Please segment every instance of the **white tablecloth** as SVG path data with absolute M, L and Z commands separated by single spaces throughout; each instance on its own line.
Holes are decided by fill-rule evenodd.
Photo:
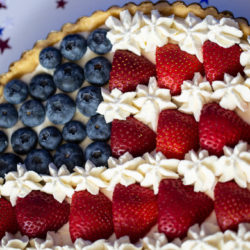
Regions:
M 123 0 L 0 0 L 0 74 L 7 71 L 10 63 L 19 59 L 22 52 L 32 48 L 35 41 L 46 38 L 47 34 L 52 30 L 59 30 L 64 23 L 69 22 L 75 22 L 78 17 L 91 15 L 96 10 L 105 10 L 114 5 L 122 6 L 129 1 Z M 216 6 L 219 11 L 228 10 L 232 12 L 237 17 L 243 16 L 250 20 L 250 0 L 184 0 L 188 4 L 195 2 L 202 2 L 202 6 L 205 7 L 211 5 Z M 142 2 L 142 0 L 134 0 L 133 2 L 138 3 Z M 151 1 L 154 2 L 158 2 L 155 0 Z M 169 2 L 175 2 L 170 0 Z

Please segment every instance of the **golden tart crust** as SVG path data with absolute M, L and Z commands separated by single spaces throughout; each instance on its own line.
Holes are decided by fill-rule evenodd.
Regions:
M 0 97 L 2 94 L 4 85 L 8 82 L 13 79 L 22 77 L 25 74 L 30 73 L 35 70 L 35 69 L 39 63 L 39 54 L 42 49 L 48 46 L 52 46 L 62 40 L 65 35 L 72 33 L 87 32 L 91 31 L 104 24 L 107 18 L 111 16 L 119 17 L 120 12 L 127 8 L 133 15 L 137 11 L 141 11 L 146 14 L 150 14 L 151 10 L 156 9 L 163 15 L 167 16 L 173 14 L 180 17 L 186 17 L 189 12 L 193 12 L 197 16 L 204 19 L 207 15 L 211 15 L 218 19 L 225 17 L 234 18 L 233 14 L 227 11 L 221 12 L 221 13 L 214 7 L 203 8 L 198 4 L 194 3 L 194 4 L 187 5 L 180 1 L 170 4 L 165 1 L 161 1 L 155 4 L 148 2 L 144 2 L 139 5 L 129 3 L 120 8 L 120 7 L 113 6 L 106 11 L 96 11 L 89 17 L 83 17 L 78 19 L 75 24 L 68 23 L 64 25 L 60 31 L 53 31 L 48 35 L 46 40 L 37 41 L 32 50 L 24 52 L 19 60 L 11 64 L 7 73 L 0 75 Z M 235 20 L 239 23 L 240 29 L 243 31 L 245 39 L 250 33 L 250 27 L 246 19 L 242 18 L 237 18 Z

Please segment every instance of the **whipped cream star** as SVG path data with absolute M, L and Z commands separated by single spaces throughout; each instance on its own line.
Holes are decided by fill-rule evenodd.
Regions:
M 143 238 L 141 241 L 145 249 L 152 250 L 179 250 L 182 249 L 178 246 L 180 245 L 175 244 L 175 240 L 169 244 L 165 234 L 156 232 L 152 234 Z
M 214 93 L 212 94 L 212 98 L 217 101 L 219 101 L 220 106 L 226 109 L 235 110 L 233 109 L 239 108 L 242 112 L 246 111 L 248 107 L 248 103 L 250 102 L 250 84 L 247 84 L 244 79 L 239 72 L 236 77 L 230 76 L 232 75 L 226 74 L 224 76 L 224 81 L 214 81 L 212 84 L 213 90 L 214 88 Z
M 107 245 L 107 242 L 105 240 L 101 239 L 94 242 L 88 241 L 86 241 L 80 238 L 78 238 L 74 243 L 75 250 L 83 250 L 81 249 L 88 250 L 105 250 L 109 247 L 105 246 Z
M 240 56 L 240 61 L 241 65 L 245 67 L 244 70 L 245 74 L 249 77 L 250 77 L 250 36 L 248 36 L 247 41 L 248 42 L 242 43 L 241 42 L 240 46 L 243 50 L 243 51 Z
M 155 77 L 150 77 L 149 83 L 148 86 L 142 85 L 138 85 L 136 89 L 136 96 L 134 100 L 133 99 L 133 104 L 137 107 L 139 111 L 134 117 L 150 127 L 152 129 L 155 131 L 157 130 L 158 118 L 161 111 L 165 109 L 172 109 L 177 108 L 175 104 L 171 102 L 171 97 L 169 89 L 158 88 L 157 82 Z
M 222 249 L 225 250 L 239 250 L 244 249 L 249 250 L 250 248 L 250 224 L 248 223 L 243 223 L 239 224 L 237 233 L 233 231 L 229 230 L 225 231 L 224 234 L 224 244 Z
M 137 182 L 141 182 L 143 179 L 143 175 L 137 171 L 138 166 L 145 162 L 144 161 L 143 158 L 139 157 L 133 158 L 133 156 L 127 152 L 121 156 L 117 160 L 116 158 L 110 157 L 108 161 L 108 169 L 104 171 L 101 175 L 103 179 L 109 182 L 108 188 L 106 189 L 114 191 L 115 185 L 119 183 L 126 186 L 133 184 Z
M 173 15 L 168 17 L 161 17 L 161 16 L 158 10 L 152 10 L 151 13 L 151 19 L 148 15 L 143 15 L 142 18 L 144 26 L 142 27 L 138 33 L 139 46 L 147 52 L 151 51 L 155 51 L 157 46 L 160 47 L 164 45 L 168 42 L 168 37 L 173 34 L 176 33 L 176 30 L 170 27 L 173 23 L 174 17 Z
M 203 21 L 198 17 L 191 13 L 189 13 L 185 19 L 177 17 L 175 17 L 174 22 L 173 28 L 177 30 L 177 32 L 172 34 L 171 37 L 174 41 L 178 42 L 179 46 L 180 46 L 181 50 L 185 51 L 190 54 L 196 55 L 198 59 L 203 63 L 202 46 L 206 39 L 207 40 L 208 27 L 207 22 L 203 20 Z
M 27 248 L 29 242 L 29 238 L 27 236 L 23 236 L 18 232 L 17 234 L 13 235 L 10 233 L 6 232 L 4 237 L 1 240 L 0 249 L 5 250 L 9 250 L 20 249 L 18 250 L 26 249 L 26 246 Z
M 55 245 L 54 238 L 53 240 L 52 232 L 48 232 L 46 236 L 46 239 L 35 238 L 30 240 L 30 243 L 31 247 L 27 249 L 30 250 L 36 249 L 43 250 L 54 249 Z
M 142 244 L 140 242 L 135 244 L 132 244 L 128 236 L 124 236 L 118 239 L 116 238 L 114 234 L 109 238 L 110 245 L 107 245 L 107 249 L 110 250 L 123 250 L 127 249 L 132 250 L 141 250 L 142 248 Z
M 112 51 L 115 51 L 119 49 L 125 49 L 129 50 L 138 55 L 141 55 L 141 51 L 140 47 L 138 43 L 138 33 L 142 25 L 142 13 L 137 11 L 133 18 L 128 10 L 125 10 L 120 13 L 120 19 L 114 18 L 116 17 L 111 16 L 107 19 L 105 23 L 108 28 L 110 28 L 110 32 L 108 30 L 107 37 L 111 42 L 113 44 Z
M 223 151 L 224 151 L 224 155 L 219 158 L 215 163 L 215 172 L 216 176 L 219 176 L 219 181 L 222 182 L 226 182 L 231 180 L 235 180 L 235 181 L 240 187 L 245 188 L 246 188 L 248 183 L 250 183 L 250 150 L 249 152 L 247 143 L 241 141 L 233 148 L 235 149 L 229 148 L 231 147 L 224 146 Z
M 147 153 L 146 152 L 143 156 L 145 163 L 140 164 L 138 168 L 138 171 L 142 173 L 144 176 L 143 180 L 141 181 L 140 185 L 146 187 L 153 187 L 154 193 L 156 194 L 158 193 L 159 185 L 162 179 L 165 178 L 172 178 L 176 179 L 180 177 L 177 173 L 177 169 L 179 162 L 179 160 L 175 159 L 167 159 L 161 152 L 155 153 L 155 152 L 151 154 Z
M 138 109 L 134 106 L 133 105 L 133 100 L 136 95 L 136 92 L 129 92 L 123 93 L 118 89 L 113 89 L 110 93 L 107 89 L 103 88 L 102 87 L 102 92 L 103 100 L 99 105 L 97 109 L 97 113 L 104 115 L 105 120 L 107 123 L 111 122 L 115 119 L 122 120 L 124 120 L 129 116 L 138 112 Z
M 223 233 L 219 232 L 219 228 L 212 225 L 207 225 L 207 223 L 203 223 L 200 228 L 198 224 L 196 224 L 189 228 L 187 235 L 188 239 L 187 240 L 183 242 L 182 247 L 181 249 L 192 250 L 216 250 L 221 249 L 220 247 L 223 243 Z M 209 230 L 211 234 L 207 234 L 207 229 L 204 227 L 209 227 Z
M 203 191 L 201 192 L 209 191 L 213 188 L 216 182 L 215 171 L 214 169 L 217 158 L 216 156 L 209 156 L 208 151 L 204 150 L 199 151 L 201 152 L 196 153 L 195 151 L 191 150 L 185 155 L 185 159 L 181 161 L 180 162 L 178 168 L 178 173 L 183 176 L 183 181 L 184 185 L 194 185 L 194 189 L 196 192 Z
M 9 172 L 5 177 L 5 182 L 1 188 L 1 194 L 10 198 L 10 203 L 11 201 L 12 206 L 14 206 L 18 197 L 24 198 L 26 196 L 33 190 L 41 190 L 42 186 L 40 183 L 42 181 L 42 177 L 40 175 L 33 171 L 27 171 L 24 165 L 18 164 L 17 167 L 17 172 Z
M 70 197 L 71 198 L 74 192 L 74 191 L 73 187 L 69 184 L 71 184 L 71 177 L 70 173 L 65 165 L 61 166 L 58 170 L 57 168 L 54 164 L 50 164 L 49 167 L 50 176 L 44 175 L 42 176 L 45 183 L 45 184 L 41 190 L 49 194 L 52 194 L 55 199 L 60 202 L 64 202 L 63 201 L 66 197 Z
M 75 191 L 87 190 L 89 192 L 94 195 L 98 195 L 100 188 L 104 188 L 108 186 L 108 183 L 104 181 L 101 177 L 101 175 L 106 169 L 106 167 L 96 167 L 92 162 L 88 160 L 85 165 L 85 169 L 80 167 L 78 167 L 74 168 L 74 174 L 73 172 L 71 181 L 74 186 L 76 186 Z
M 225 48 L 228 48 L 234 45 L 240 43 L 240 39 L 243 35 L 243 33 L 239 28 L 239 26 L 237 22 L 230 18 L 222 18 L 219 20 L 210 15 L 208 15 L 204 20 L 208 25 L 209 31 L 207 35 L 209 40 Z
M 180 95 L 178 96 L 174 96 L 173 99 L 178 104 L 179 108 L 179 110 L 185 113 L 189 114 L 193 114 L 197 122 L 200 118 L 201 111 L 204 105 L 212 100 L 211 96 L 213 92 L 212 93 L 212 88 L 210 84 L 206 79 L 202 77 L 200 73 L 195 73 L 193 80 L 191 82 L 190 80 L 184 81 L 181 87 L 182 91 Z

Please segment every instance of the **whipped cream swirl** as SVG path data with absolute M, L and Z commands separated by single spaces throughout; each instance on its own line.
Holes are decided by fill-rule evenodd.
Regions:
M 248 146 L 247 143 L 241 141 L 233 148 L 235 149 L 229 148 L 231 147 L 224 146 L 223 151 L 224 151 L 224 155 L 219 158 L 215 163 L 215 172 L 216 176 L 219 176 L 219 181 L 222 182 L 226 182 L 231 180 L 235 180 L 235 181 L 240 187 L 245 188 L 246 188 L 248 183 L 250 183 L 250 150 L 248 150 Z
M 167 17 L 162 17 L 158 11 L 159 10 L 152 10 L 151 13 L 151 19 L 149 16 L 145 15 L 142 16 L 143 24 L 144 25 L 140 30 L 138 33 L 138 39 L 140 47 L 146 51 L 147 52 L 155 52 L 156 48 L 156 47 L 160 47 L 164 45 L 168 42 L 168 37 L 176 33 L 176 30 L 172 28 L 171 27 L 173 23 L 174 19 L 174 15 Z
M 27 236 L 23 236 L 18 232 L 17 234 L 13 235 L 10 233 L 6 232 L 4 237 L 1 240 L 0 248 L 3 250 L 11 250 L 20 249 L 18 250 L 26 249 L 26 246 L 27 248 L 29 242 L 29 238 Z
M 134 92 L 129 92 L 123 93 L 118 89 L 113 89 L 110 93 L 107 89 L 103 88 L 102 87 L 102 92 L 103 100 L 99 105 L 97 111 L 97 113 L 104 115 L 106 123 L 112 122 L 115 119 L 124 120 L 129 116 L 138 112 L 138 108 L 134 107 L 132 103 L 134 98 L 137 94 Z
M 145 162 L 144 161 L 143 158 L 139 157 L 134 158 L 131 154 L 127 152 L 121 156 L 117 159 L 112 157 L 109 158 L 108 163 L 108 169 L 104 171 L 101 175 L 103 179 L 109 182 L 107 189 L 108 190 L 113 191 L 117 183 L 118 184 L 119 183 L 126 186 L 133 184 L 137 182 L 141 182 L 143 179 L 143 175 L 137 171 L 138 166 Z
M 240 30 L 239 25 L 237 22 L 230 18 L 222 18 L 219 20 L 210 15 L 208 15 L 203 21 L 207 23 L 209 30 L 209 31 L 207 35 L 209 40 L 225 48 L 228 48 L 236 44 L 240 43 L 240 39 L 243 35 L 243 32 Z
M 248 103 L 250 103 L 250 84 L 245 83 L 245 81 L 243 77 L 242 77 L 240 73 L 238 73 L 236 77 L 230 76 L 232 75 L 226 74 L 224 76 L 224 81 L 216 81 L 212 82 L 212 86 L 214 90 L 214 93 L 212 94 L 212 98 L 217 101 L 219 101 L 220 106 L 226 109 L 233 110 L 237 108 L 239 108 L 242 112 L 246 111 L 248 107 Z
M 32 190 L 41 190 L 42 186 L 40 183 L 42 181 L 42 177 L 40 175 L 33 171 L 27 171 L 24 165 L 19 164 L 18 166 L 17 164 L 17 172 L 9 172 L 5 177 L 5 182 L 1 188 L 1 194 L 10 198 L 10 203 L 11 201 L 12 206 L 15 206 L 17 198 L 19 197 L 23 198 L 29 194 Z
M 74 168 L 74 172 L 72 175 L 71 182 L 75 187 L 76 185 L 75 191 L 87 190 L 89 192 L 94 195 L 98 195 L 100 188 L 104 188 L 108 186 L 108 183 L 104 181 L 101 177 L 102 173 L 106 170 L 106 167 L 95 167 L 95 166 L 92 162 L 88 160 L 85 165 L 85 168 L 78 167 Z
M 207 40 L 208 26 L 206 20 L 202 20 L 198 17 L 191 13 L 189 13 L 185 19 L 177 17 L 175 17 L 173 26 L 177 31 L 178 32 L 172 34 L 171 37 L 174 41 L 178 42 L 179 45 L 182 50 L 185 51 L 190 54 L 196 55 L 198 59 L 202 62 L 203 62 L 202 48 L 203 43 Z
M 249 77 L 250 77 L 250 36 L 248 36 L 247 41 L 248 42 L 242 43 L 241 42 L 240 46 L 243 50 L 243 51 L 240 56 L 240 61 L 241 65 L 245 67 L 244 70 L 245 74 Z
M 182 91 L 180 95 L 178 96 L 174 96 L 173 99 L 178 105 L 180 111 L 189 114 L 193 114 L 197 122 L 200 118 L 201 111 L 204 105 L 212 100 L 211 96 L 213 92 L 212 93 L 212 88 L 210 84 L 206 79 L 202 77 L 200 73 L 195 73 L 193 80 L 184 81 L 181 87 Z
M 140 184 L 141 186 L 148 187 L 153 187 L 154 193 L 156 194 L 158 193 L 159 185 L 162 179 L 165 178 L 172 178 L 176 179 L 180 177 L 177 173 L 177 169 L 179 162 L 179 160 L 175 159 L 168 159 L 160 152 L 156 153 L 156 152 L 151 153 L 153 154 L 145 153 L 143 156 L 144 161 L 145 159 L 145 163 L 143 163 L 138 167 L 138 171 L 142 173 L 143 173 L 144 177 Z
M 138 55 L 142 54 L 141 53 L 141 50 L 138 43 L 138 34 L 140 29 L 142 25 L 142 13 L 137 11 L 133 18 L 128 10 L 125 10 L 120 13 L 120 20 L 112 16 L 111 16 L 107 19 L 105 23 L 108 28 L 111 30 L 107 33 L 107 37 L 111 42 L 113 44 L 112 51 L 115 51 L 119 49 L 127 49 Z
M 58 170 L 57 168 L 54 164 L 50 164 L 49 167 L 50 176 L 46 175 L 42 176 L 45 183 L 41 190 L 49 194 L 52 194 L 55 199 L 60 202 L 64 202 L 62 201 L 67 197 L 71 198 L 74 192 L 74 190 L 72 186 L 71 185 L 71 177 L 70 173 L 65 165 L 61 166 Z
M 150 127 L 151 129 L 155 131 L 157 130 L 158 118 L 161 111 L 165 109 L 172 109 L 177 108 L 175 104 L 171 102 L 171 98 L 170 91 L 169 89 L 158 88 L 157 82 L 155 77 L 151 77 L 149 81 L 148 86 L 142 85 L 138 85 L 136 89 L 136 96 L 134 100 L 133 99 L 133 104 L 138 108 L 139 112 L 135 114 L 135 116 L 134 117 Z
M 191 150 L 190 152 L 185 155 L 185 160 L 180 161 L 178 168 L 178 173 L 183 176 L 183 181 L 184 185 L 194 185 L 194 189 L 196 192 L 203 191 L 201 192 L 211 191 L 213 188 L 216 182 L 215 171 L 215 163 L 218 157 L 214 156 L 209 156 L 208 151 L 204 150 L 202 150 L 197 153 L 195 151 Z

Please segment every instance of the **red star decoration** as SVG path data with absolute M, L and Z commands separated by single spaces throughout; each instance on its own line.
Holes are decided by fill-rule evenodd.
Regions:
M 7 9 L 5 8 L 7 8 L 4 4 L 0 3 L 0 9 L 3 8 Z
M 2 55 L 5 49 L 10 49 L 11 48 L 8 44 L 10 38 L 9 38 L 5 40 L 0 39 L 0 51 Z
M 63 8 L 64 10 L 66 3 L 67 5 L 67 1 L 62 0 L 58 0 L 57 3 L 57 8 Z

